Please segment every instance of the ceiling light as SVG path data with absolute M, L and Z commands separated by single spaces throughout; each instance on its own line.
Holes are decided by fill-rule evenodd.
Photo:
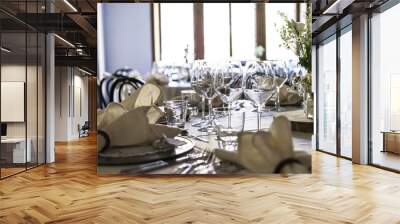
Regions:
M 68 5 L 74 12 L 78 12 L 78 11 L 68 0 L 64 0 L 64 3 Z
M 12 51 L 4 47 L 1 47 L 1 49 L 0 47 L 1 51 L 3 51 L 7 53 L 10 53 Z
M 73 48 L 75 48 L 75 45 L 65 39 L 60 36 L 56 34 L 53 35 L 68 45 Z
M 87 71 L 82 69 L 78 67 L 78 71 L 79 70 L 84 73 L 90 76 L 93 75 Z

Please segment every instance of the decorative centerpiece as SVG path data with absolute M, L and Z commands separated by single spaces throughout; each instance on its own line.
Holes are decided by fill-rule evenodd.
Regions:
M 311 68 L 312 61 L 311 59 L 312 55 L 311 51 L 312 39 L 311 22 L 312 18 L 311 9 L 311 5 L 307 3 L 306 12 L 306 19 L 305 23 L 297 21 L 293 19 L 289 19 L 285 13 L 279 12 L 280 16 L 284 19 L 284 23 L 278 30 L 283 43 L 279 45 L 282 46 L 294 52 L 298 56 L 299 62 L 298 62 L 307 72 L 307 74 L 301 78 L 301 86 L 302 84 L 304 102 L 303 103 L 305 113 L 308 118 L 313 118 L 313 96 L 311 84 L 312 83 Z

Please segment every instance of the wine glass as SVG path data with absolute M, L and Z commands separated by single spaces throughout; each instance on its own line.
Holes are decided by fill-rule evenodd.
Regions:
M 230 62 L 226 64 L 216 72 L 215 77 L 215 90 L 218 96 L 221 98 L 222 102 L 228 105 L 228 128 L 232 127 L 231 126 L 231 115 L 232 103 L 238 99 L 242 95 L 243 91 L 242 84 L 243 79 L 243 75 L 242 70 L 240 64 L 234 62 Z
M 196 60 L 193 64 L 190 74 L 190 79 L 191 85 L 192 87 L 199 96 L 201 96 L 201 102 L 202 110 L 201 117 L 201 121 L 200 121 L 196 123 L 192 124 L 192 126 L 197 127 L 201 127 L 205 122 L 205 97 L 201 89 L 198 85 L 199 81 L 199 75 L 202 71 L 203 67 L 206 66 L 207 63 L 203 60 Z
M 288 68 L 289 70 L 287 63 L 281 61 L 273 64 L 273 68 L 275 77 L 276 87 L 276 93 L 275 110 L 278 112 L 284 111 L 283 110 L 280 105 L 281 104 L 280 99 L 280 95 L 281 89 L 288 80 L 289 73 Z
M 198 130 L 200 131 L 213 132 L 214 129 L 212 123 L 212 99 L 216 96 L 215 87 L 215 74 L 219 72 L 220 72 L 219 68 L 214 65 L 210 65 L 209 64 L 202 66 L 202 71 L 198 74 L 197 78 L 196 87 L 197 88 L 201 91 L 203 96 L 207 99 L 208 105 L 208 121 L 206 126 Z
M 254 61 L 247 66 L 246 73 L 244 79 L 243 86 L 245 97 L 253 102 L 257 107 L 257 129 L 260 130 L 261 128 L 261 117 L 262 107 L 274 94 L 276 90 L 276 86 L 275 77 L 271 72 L 266 72 L 266 64 L 262 62 L 258 61 Z

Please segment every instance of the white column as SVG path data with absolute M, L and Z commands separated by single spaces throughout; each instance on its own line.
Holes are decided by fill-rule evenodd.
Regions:
M 353 63 L 352 71 L 353 75 L 352 84 L 352 95 L 353 93 L 352 110 L 352 159 L 354 163 L 363 164 L 367 164 L 368 160 L 368 15 L 363 15 L 353 20 L 352 29 L 352 65 Z
M 99 80 L 103 79 L 104 72 L 106 71 L 105 66 L 105 59 L 106 55 L 105 53 L 104 38 L 104 34 L 103 15 L 103 9 L 104 4 L 100 3 L 98 4 L 97 5 L 97 16 L 98 20 L 97 29 L 97 40 L 98 38 L 97 52 L 98 68 L 97 68 Z
M 54 47 L 55 49 L 54 34 L 47 34 L 46 39 L 46 49 L 47 47 L 46 58 L 47 63 L 46 72 L 46 147 L 46 163 L 51 163 L 55 161 L 55 147 L 54 143 L 55 129 L 55 58 Z

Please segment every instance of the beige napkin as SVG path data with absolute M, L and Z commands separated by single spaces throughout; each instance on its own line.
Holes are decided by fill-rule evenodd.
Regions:
M 169 81 L 168 77 L 162 74 L 154 73 L 152 74 L 151 74 L 147 80 L 146 84 L 147 83 L 150 83 L 161 86 L 164 86 L 168 85 Z
M 161 138 L 165 135 L 168 137 L 174 137 L 180 133 L 181 129 L 176 128 L 164 125 L 155 124 L 160 117 L 163 116 L 163 112 L 157 107 L 140 107 L 133 110 L 126 112 L 106 126 L 102 127 L 100 131 L 105 133 L 109 139 L 109 145 L 107 146 L 107 138 L 100 134 L 97 139 L 98 145 L 98 151 L 103 150 L 105 146 L 112 147 L 119 147 L 141 145 L 147 145 L 151 144 L 156 140 Z
M 109 104 L 108 104 L 106 108 L 102 111 L 98 111 L 97 114 L 97 129 L 99 129 L 99 130 L 108 125 L 123 114 L 127 112 L 125 108 L 120 104 L 118 103 L 113 102 Z
M 218 157 L 238 164 L 256 173 L 273 173 L 278 164 L 282 161 L 289 158 L 293 158 L 296 156 L 293 150 L 292 136 L 290 124 L 289 120 L 283 116 L 279 116 L 274 119 L 269 130 L 267 131 L 249 132 L 245 132 L 239 135 L 238 152 L 232 152 L 221 149 L 216 149 L 215 153 Z M 284 172 L 297 173 L 304 173 L 307 171 L 306 166 L 298 165 L 286 166 Z
M 300 103 L 303 99 L 299 94 L 298 92 L 290 88 L 289 86 L 285 85 L 280 89 L 280 101 L 281 105 L 296 105 Z M 272 98 L 271 99 L 268 103 L 270 105 L 274 104 L 276 100 L 276 96 Z
M 281 88 L 280 93 L 280 99 L 281 104 L 290 105 L 292 105 L 300 103 L 303 99 L 299 94 L 298 92 L 290 88 L 289 86 L 285 85 Z
M 128 97 L 123 101 L 121 103 L 125 109 L 129 111 L 142 106 L 148 106 L 161 105 L 164 99 L 164 94 L 162 89 L 159 85 L 152 83 L 147 83 L 135 91 L 132 95 Z

